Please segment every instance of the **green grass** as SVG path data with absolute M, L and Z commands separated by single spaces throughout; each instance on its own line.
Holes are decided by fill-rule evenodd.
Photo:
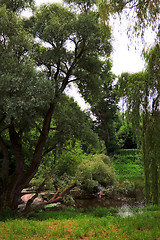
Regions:
M 117 175 L 120 180 L 127 179 L 129 180 L 134 179 L 138 179 L 143 178 L 143 164 L 142 157 L 138 149 L 121 149 L 119 153 L 120 154 L 115 155 L 114 158 L 114 164 L 113 164 Z
M 138 213 L 138 209 L 135 210 L 135 214 L 131 216 L 125 218 L 115 215 L 116 211 L 115 209 L 104 209 L 99 208 L 86 211 L 70 209 L 64 211 L 50 212 L 34 213 L 30 213 L 27 218 L 13 219 L 9 219 L 5 221 L 0 221 L 0 239 L 4 239 L 7 240 L 12 239 L 16 240 L 23 239 L 33 240 L 48 239 L 56 239 L 54 240 L 67 239 L 71 240 L 78 239 L 97 239 L 102 240 L 106 239 L 115 240 L 134 239 L 141 240 L 156 240 L 160 239 L 160 207 L 149 207 L 143 209 L 143 213 Z

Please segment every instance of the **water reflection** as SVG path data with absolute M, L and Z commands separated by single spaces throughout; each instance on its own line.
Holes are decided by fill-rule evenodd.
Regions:
M 75 206 L 78 208 L 87 208 L 92 207 L 90 208 L 100 207 L 104 207 L 108 208 L 110 207 L 121 208 L 123 207 L 127 209 L 129 208 L 138 207 L 144 204 L 142 200 L 138 201 L 134 198 L 122 198 L 118 200 L 119 199 L 111 199 L 103 197 L 100 198 L 96 198 L 82 199 L 75 199 Z

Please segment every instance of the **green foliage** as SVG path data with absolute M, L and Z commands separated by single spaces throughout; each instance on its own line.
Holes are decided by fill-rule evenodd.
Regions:
M 121 183 L 119 191 L 120 192 L 127 194 L 128 194 L 128 195 L 133 193 L 135 189 L 135 184 L 132 182 L 128 180 L 130 178 L 128 177 L 129 178 L 125 180 Z
M 97 192 L 98 188 L 98 186 L 105 186 L 103 187 L 109 186 L 113 184 L 115 180 L 115 175 L 111 162 L 107 156 L 102 154 L 98 155 L 95 155 L 87 160 L 86 160 L 81 163 L 78 168 L 77 177 L 80 181 L 82 184 L 82 188 L 86 190 L 91 193 L 92 192 Z
M 0 5 L 4 6 L 8 9 L 9 9 L 14 12 L 19 12 L 28 7 L 32 7 L 34 3 L 34 0 L 18 0 L 14 1 L 10 0 L 0 0 Z
M 72 196 L 68 195 L 67 194 L 64 198 L 64 204 L 67 206 L 72 206 L 73 207 L 75 203 L 75 202 Z
M 29 55 L 33 46 L 33 40 L 32 36 L 23 29 L 23 25 L 21 19 L 8 10 L 2 7 L 0 10 L 1 19 L 0 17 L 0 31 L 2 38 L 0 48 L 0 93 L 1 97 L 0 102 L 0 117 L 3 118 L 3 124 L 9 124 L 13 118 L 18 128 L 19 127 L 27 128 L 32 123 L 36 116 L 36 112 L 44 111 L 45 106 L 49 104 L 52 98 L 53 94 L 53 89 L 51 84 L 46 79 L 42 74 L 38 74 L 36 70 L 36 66 L 34 62 Z
M 144 33 L 145 31 L 148 27 L 152 28 L 155 32 L 159 32 L 159 25 L 158 21 L 160 12 L 160 5 L 159 1 L 155 0 L 151 1 L 151 0 L 142 1 L 144 0 L 136 0 L 138 1 L 132 0 L 128 1 L 122 0 L 113 0 L 107 1 L 98 0 L 97 2 L 99 6 L 99 10 L 101 15 L 102 20 L 108 20 L 109 14 L 115 15 L 117 18 L 117 12 L 121 17 L 121 13 L 126 16 L 126 20 L 130 19 L 129 30 L 133 29 L 135 34 L 140 35 L 141 33 L 141 37 L 144 37 Z M 133 37 L 133 33 L 132 31 L 132 35 Z
M 41 38 L 44 42 L 48 43 L 48 47 L 40 46 L 35 47 L 35 60 L 39 66 L 45 65 L 48 76 L 52 78 L 53 83 L 58 84 L 59 88 L 64 78 L 64 74 L 69 71 L 69 75 L 67 75 L 66 83 L 70 82 L 70 77 L 73 76 L 74 80 L 83 96 L 87 100 L 100 93 L 101 83 L 98 73 L 102 71 L 102 69 L 106 62 L 100 60 L 99 56 L 104 56 L 105 58 L 111 53 L 111 46 L 108 40 L 110 37 L 110 29 L 107 27 L 108 34 L 103 42 L 101 39 L 101 35 L 98 17 L 98 15 L 89 8 L 85 11 L 82 7 L 79 14 L 74 13 L 68 9 L 55 4 L 50 5 L 42 6 L 30 20 L 34 23 L 33 32 L 35 36 Z M 70 44 L 71 48 L 67 48 L 68 44 Z
M 113 163 L 114 161 L 114 167 L 119 179 L 127 179 L 132 180 L 143 177 L 143 165 L 142 156 L 139 151 L 140 150 L 134 149 L 122 149 L 118 155 L 114 155 Z
M 133 157 L 132 156 L 136 158 L 139 156 L 140 157 L 141 157 L 140 150 L 138 149 L 120 149 L 119 151 L 121 156 L 122 154 L 123 156 L 128 155 L 129 157 Z
M 5 112 L 5 124 L 9 124 L 14 117 L 16 125 L 20 127 L 27 127 L 33 124 L 33 120 L 37 117 L 35 113 L 37 112 L 43 111 L 46 104 L 50 102 L 51 98 L 51 90 L 52 88 L 48 81 L 43 78 L 39 77 L 33 72 L 30 78 L 30 82 L 27 81 L 29 76 L 29 68 L 24 71 L 24 75 L 20 76 L 15 76 L 8 74 L 1 74 L 0 81 L 0 91 L 1 97 L 0 104 L 2 116 L 3 116 Z M 28 74 L 25 74 L 26 70 Z
M 160 155 L 159 147 L 160 141 L 159 143 L 158 133 L 160 129 L 159 121 L 160 117 L 159 113 L 160 97 L 160 79 L 159 74 L 160 50 L 158 42 L 148 53 L 145 53 L 146 63 L 147 61 L 146 71 L 144 72 L 133 74 L 123 73 L 119 80 L 120 91 L 125 100 L 127 107 L 127 114 L 132 124 L 135 136 L 138 144 L 141 145 L 143 156 L 145 176 L 145 184 L 146 202 L 149 203 L 151 195 L 153 204 L 158 204 L 158 198 L 159 192 L 158 188 L 159 184 L 159 174 L 158 172 L 159 164 L 158 160 Z
M 74 16 L 68 9 L 64 7 L 59 4 L 51 4 L 49 5 L 41 5 L 39 9 L 34 17 L 31 17 L 31 19 L 35 20 L 35 24 L 33 29 L 33 33 L 42 40 L 49 43 L 53 46 L 55 45 L 55 46 L 61 50 L 59 53 L 57 52 L 58 56 L 54 56 L 58 59 L 59 56 L 64 54 L 64 57 L 66 53 L 65 48 L 65 46 L 58 46 L 62 40 L 62 45 L 65 43 L 68 38 L 73 32 L 73 26 Z M 46 49 L 50 54 L 53 49 L 52 49 Z M 51 58 L 51 54 L 47 57 Z
M 95 5 L 96 1 L 94 0 L 90 0 L 86 2 L 85 0 L 65 0 L 65 2 L 70 4 L 72 6 L 70 7 L 75 7 L 76 6 L 80 9 L 84 11 L 86 11 Z
M 55 170 L 55 161 L 56 163 L 56 169 L 58 175 L 65 173 L 73 175 L 74 167 L 76 168 L 78 163 L 85 157 L 85 153 L 95 153 L 100 147 L 100 143 L 97 134 L 95 134 L 91 128 L 90 119 L 85 113 L 81 111 L 79 106 L 75 103 L 73 99 L 65 95 L 62 95 L 61 100 L 57 105 L 54 116 L 52 119 L 51 126 L 52 130 L 49 135 L 43 151 L 42 170 L 44 169 L 44 176 L 50 171 Z M 39 118 L 36 122 L 35 126 L 29 131 L 25 133 L 24 138 L 24 146 L 23 150 L 25 159 L 25 162 L 28 168 L 30 165 L 30 160 L 32 157 L 34 149 L 33 147 L 36 143 L 37 137 L 40 133 L 39 133 L 38 129 L 40 129 L 42 124 L 42 118 Z
M 128 179 L 141 178 L 143 175 L 143 170 L 142 166 L 140 166 L 136 164 L 115 164 L 115 166 L 116 174 L 122 179 Z
M 45 186 L 46 189 L 55 189 L 55 188 L 66 184 L 70 184 L 74 179 L 75 174 L 77 170 L 79 164 L 87 158 L 87 154 L 92 152 L 94 153 L 99 147 L 99 143 L 97 135 L 91 130 L 90 122 L 86 114 L 80 110 L 80 107 L 75 103 L 73 99 L 63 95 L 60 102 L 57 105 L 55 112 L 54 117 L 51 124 L 53 126 L 53 130 L 51 134 L 49 134 L 48 139 L 45 146 L 42 163 L 40 164 L 39 169 L 35 177 L 31 182 L 32 185 L 36 185 L 37 187 L 42 183 L 44 178 L 49 175 L 50 176 L 47 180 Z M 28 148 L 30 147 L 29 141 L 32 141 L 32 144 L 34 144 L 35 138 L 38 134 L 35 128 L 26 136 L 25 142 L 26 150 L 25 155 L 30 154 L 31 156 L 32 149 Z M 36 124 L 40 124 L 41 120 Z
M 115 122 L 117 121 L 117 113 L 118 105 L 117 107 L 118 99 L 116 92 L 116 87 L 112 85 L 115 78 L 111 72 L 110 73 L 111 65 L 109 62 L 107 63 L 103 71 L 100 76 L 103 81 L 103 83 L 101 93 L 98 99 L 92 99 L 89 102 L 91 106 L 91 110 L 95 118 L 94 123 L 94 128 L 96 132 L 97 132 L 99 136 L 105 143 L 105 145 L 107 153 L 114 152 L 117 146 L 116 142 L 117 142 L 116 136 L 115 132 L 116 132 Z
M 59 146 L 63 148 L 65 143 L 66 142 L 71 139 L 73 139 L 73 143 L 77 140 L 81 141 L 82 147 L 87 153 L 94 152 L 100 147 L 100 143 L 98 137 L 98 135 L 92 130 L 92 126 L 90 117 L 84 112 L 80 110 L 80 108 L 77 104 L 73 99 L 68 97 L 65 95 L 63 95 L 60 100 L 56 107 L 55 113 L 54 117 L 56 126 L 56 131 L 54 137 L 57 141 Z M 58 145 L 57 148 L 58 150 Z
M 38 171 L 33 179 L 32 178 L 31 184 L 38 187 L 43 181 L 46 177 L 47 177 L 45 185 L 45 189 L 51 190 L 55 190 L 56 188 L 68 185 L 74 182 L 75 180 L 75 175 L 77 171 L 79 164 L 84 161 L 87 157 L 87 156 L 83 151 L 81 142 L 74 140 L 70 140 L 65 143 L 61 149 L 60 150 L 58 146 L 55 150 L 55 155 L 52 153 L 48 154 L 43 160 L 39 167 Z
M 33 186 L 37 188 L 41 185 L 44 180 L 46 180 L 44 187 L 44 189 L 51 190 L 55 190 L 55 187 L 53 183 L 54 179 L 57 177 L 55 173 L 54 158 L 53 154 L 49 154 L 47 157 L 40 165 L 37 172 L 34 177 L 30 182 L 31 186 Z
M 55 165 L 56 171 L 59 176 L 63 175 L 65 173 L 71 176 L 74 176 L 76 172 L 78 166 L 86 157 L 82 149 L 81 143 L 79 142 L 75 142 L 73 147 L 72 142 L 68 142 L 68 143 L 66 147 L 59 156 L 57 156 Z
M 131 122 L 128 122 L 127 119 L 126 120 L 122 114 L 120 115 L 119 116 L 120 126 L 117 132 L 117 136 L 119 144 L 120 149 L 121 148 L 128 149 L 134 148 L 133 149 L 137 148 L 137 145 L 134 138 L 135 138 L 134 133 L 133 135 L 133 130 Z

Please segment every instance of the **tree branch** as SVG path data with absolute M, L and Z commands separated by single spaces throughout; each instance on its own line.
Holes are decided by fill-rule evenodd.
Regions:
M 73 189 L 76 185 L 76 183 L 75 183 L 71 185 L 63 191 L 60 195 L 62 198 L 67 194 L 69 193 L 71 189 Z
M 81 78 L 74 78 L 76 79 L 69 80 L 68 83 L 74 82 L 80 79 Z
M 76 185 L 77 184 L 73 184 L 71 185 L 67 188 L 58 196 L 59 190 L 60 192 L 61 187 L 59 188 L 58 189 L 56 193 L 55 193 L 53 197 L 46 202 L 41 203 L 38 205 L 32 208 L 30 208 L 31 204 L 29 207 L 29 208 L 26 209 L 26 208 L 20 212 L 19 211 L 19 216 L 22 216 L 28 213 L 29 212 L 33 211 L 37 209 L 42 208 L 46 205 L 53 203 L 62 202 L 65 195 L 69 193 L 71 189 L 73 189 Z M 34 199 L 34 195 L 32 198 L 28 200 L 29 201 L 31 200 L 33 203 L 32 199 L 33 201 L 36 197 Z
M 42 190 L 42 189 L 44 186 L 47 179 L 48 178 L 44 179 L 44 181 L 42 183 L 35 192 L 36 192 L 35 195 L 32 196 L 27 202 L 24 210 L 22 211 L 25 213 L 27 213 L 30 209 L 31 206 L 33 202 L 38 196 L 38 195 Z
M 60 59 L 57 64 L 57 70 L 55 74 L 54 73 L 54 78 L 56 81 L 60 70 Z
M 158 94 L 157 96 L 154 100 L 153 98 L 152 107 L 152 112 L 157 111 L 157 110 L 159 103 L 160 98 Z
M 47 149 L 46 149 L 42 155 L 42 158 L 50 152 L 55 149 L 55 147 L 51 147 Z
M 49 129 L 51 130 L 57 130 L 57 127 L 53 127 L 51 128 Z
M 47 139 L 50 128 L 50 126 L 52 115 L 54 111 L 55 105 L 53 104 L 51 104 L 48 110 L 44 119 L 43 124 L 42 130 L 36 145 L 32 161 L 31 165 L 27 172 L 24 175 L 22 183 L 22 187 L 26 185 L 33 177 L 35 174 L 36 173 L 41 161 L 43 149 Z

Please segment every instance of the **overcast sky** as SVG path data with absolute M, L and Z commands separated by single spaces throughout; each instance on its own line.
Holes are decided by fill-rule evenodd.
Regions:
M 120 75 L 123 72 L 129 72 L 131 73 L 138 72 L 144 69 L 144 64 L 145 64 L 143 59 L 141 56 L 141 52 L 144 46 L 141 42 L 141 40 L 139 39 L 135 39 L 136 43 L 133 42 L 131 43 L 127 35 L 127 22 L 122 20 L 121 25 L 118 20 L 112 20 L 113 44 L 112 42 L 113 48 L 113 52 L 111 56 L 113 64 L 112 70 L 116 75 Z M 82 109 L 86 108 L 85 103 L 75 91 L 74 87 L 69 95 L 74 96 L 76 101 L 80 104 Z M 145 37 L 146 42 L 147 46 L 149 46 L 153 45 L 154 41 L 154 34 L 149 31 L 148 31 Z M 39 5 L 46 3 L 61 2 L 61 0 L 35 0 L 36 4 Z

